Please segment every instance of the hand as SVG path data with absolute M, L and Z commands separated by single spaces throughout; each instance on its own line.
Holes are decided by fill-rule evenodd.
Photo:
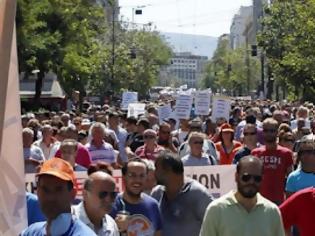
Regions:
M 124 232 L 127 231 L 128 227 L 128 215 L 120 214 L 118 213 L 115 219 L 117 225 L 120 232 Z

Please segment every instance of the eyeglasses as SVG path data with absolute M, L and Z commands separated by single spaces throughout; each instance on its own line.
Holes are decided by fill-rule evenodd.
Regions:
M 144 135 L 144 139 L 155 139 L 156 137 L 157 136 L 149 135 Z
M 263 129 L 263 132 L 266 133 L 274 133 L 278 130 L 274 129 Z
M 241 180 L 244 182 L 248 182 L 252 179 L 254 179 L 254 180 L 256 183 L 260 183 L 262 180 L 262 176 L 258 175 L 253 175 L 246 173 L 245 173 L 241 176 Z
M 298 152 L 302 155 L 315 155 L 315 150 L 314 149 L 310 149 L 308 150 L 301 150 Z
M 99 192 L 98 195 L 99 199 L 103 199 L 107 197 L 108 195 L 113 199 L 115 199 L 118 194 L 119 193 L 114 191 L 114 192 L 101 191 L 103 192 Z
M 258 133 L 254 132 L 244 132 L 243 134 L 244 136 L 255 135 Z
M 203 140 L 201 141 L 194 141 L 193 144 L 196 144 L 203 145 Z

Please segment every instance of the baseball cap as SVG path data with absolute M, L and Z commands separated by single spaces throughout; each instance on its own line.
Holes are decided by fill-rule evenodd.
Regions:
M 41 167 L 39 173 L 36 175 L 37 177 L 43 175 L 51 175 L 56 177 L 65 181 L 71 181 L 75 187 L 75 185 L 76 185 L 74 172 L 72 166 L 66 161 L 60 158 L 52 158 L 52 159 L 45 161 Z
M 234 131 L 231 126 L 232 125 L 227 124 L 229 123 L 226 123 L 222 124 L 220 128 L 221 130 L 221 132 L 230 132 L 234 133 Z

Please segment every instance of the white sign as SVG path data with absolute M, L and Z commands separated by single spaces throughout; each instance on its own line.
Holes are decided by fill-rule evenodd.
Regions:
M 128 109 L 128 105 L 131 103 L 137 103 L 138 101 L 138 93 L 136 92 L 124 92 L 122 96 L 122 101 L 121 108 L 122 110 L 126 110 Z
M 228 121 L 229 121 L 231 106 L 231 100 L 227 97 L 218 96 L 214 96 L 213 98 L 212 111 L 212 119 L 215 123 L 216 121 L 216 120 L 220 118 L 224 118 Z
M 188 176 L 198 181 L 206 187 L 213 196 L 213 197 L 217 198 L 227 193 L 232 190 L 236 189 L 236 185 L 234 175 L 235 175 L 236 167 L 235 165 L 213 165 L 215 166 L 189 167 L 185 167 L 184 171 L 186 176 Z
M 128 106 L 128 112 L 127 117 L 131 117 L 132 116 L 137 118 L 140 114 L 141 115 L 145 113 L 145 105 L 147 104 L 141 103 L 130 103 Z
M 198 115 L 207 115 L 209 114 L 210 102 L 210 92 L 209 90 L 206 90 L 202 91 L 197 91 L 195 95 L 195 114 Z
M 178 119 L 189 119 L 190 117 L 191 110 L 192 106 L 193 98 L 191 95 L 192 94 L 179 94 L 176 101 L 175 112 Z
M 184 172 L 186 176 L 194 179 L 198 181 L 205 186 L 214 197 L 217 198 L 227 193 L 232 190 L 236 189 L 236 185 L 235 181 L 234 176 L 236 169 L 236 165 L 213 165 L 215 166 L 189 167 L 185 167 Z M 87 175 L 85 171 L 81 172 L 75 172 L 77 183 L 77 199 L 82 199 L 82 195 L 83 185 Z M 25 174 L 26 191 L 36 193 L 36 189 L 35 174 Z M 124 183 L 123 183 L 121 170 L 113 170 L 113 176 L 116 182 L 116 191 L 122 192 L 124 189 Z
M 158 107 L 158 113 L 159 119 L 159 123 L 162 124 L 164 120 L 169 118 L 172 113 L 172 109 L 170 105 L 171 104 L 169 104 L 162 106 Z

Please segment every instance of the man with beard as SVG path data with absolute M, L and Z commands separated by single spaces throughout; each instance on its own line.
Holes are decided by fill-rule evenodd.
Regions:
M 83 201 L 79 204 L 73 207 L 73 213 L 84 223 L 88 226 L 99 236 L 119 236 L 119 232 L 116 224 L 113 218 L 108 215 L 112 208 L 113 203 L 117 194 L 115 191 L 116 184 L 114 178 L 108 174 L 102 171 L 96 171 L 89 176 L 86 180 L 84 184 L 83 197 Z
M 277 140 L 278 122 L 272 118 L 268 118 L 263 121 L 263 134 L 265 145 L 254 149 L 251 154 L 258 157 L 263 161 L 264 169 L 264 178 L 261 185 L 260 193 L 265 197 L 270 200 L 279 205 L 284 201 L 285 197 L 285 179 L 293 169 L 293 155 L 292 151 L 282 146 L 278 145 Z
M 125 163 L 122 169 L 123 180 L 125 185 L 125 191 L 116 198 L 111 215 L 115 220 L 122 235 L 131 235 L 154 236 L 160 236 L 162 227 L 160 214 L 157 201 L 143 192 L 147 178 L 148 170 L 146 163 L 141 158 L 134 158 Z M 122 211 L 129 214 L 129 217 L 122 217 L 121 214 Z
M 156 168 L 155 173 L 157 181 L 160 185 L 155 187 L 151 193 L 152 197 L 158 201 L 162 217 L 163 231 L 163 235 L 168 236 L 172 235 L 189 236 L 195 236 L 199 235 L 200 229 L 206 208 L 212 200 L 212 196 L 209 194 L 207 189 L 197 181 L 190 178 L 186 178 L 184 174 L 184 168 L 183 163 L 179 157 L 179 156 L 169 151 L 162 151 L 156 160 L 155 165 Z
M 76 235 L 96 235 L 93 231 L 74 216 L 71 213 L 71 203 L 74 199 L 76 191 L 74 187 L 75 185 L 75 179 L 72 166 L 67 162 L 59 158 L 53 158 L 45 162 L 44 162 L 37 176 L 38 177 L 37 184 L 37 193 L 41 209 L 47 220 L 42 222 L 34 223 L 21 233 L 22 236 L 42 236 L 47 235 L 51 236 L 58 235 L 65 235 L 69 236 Z
M 212 202 L 208 207 L 203 221 L 200 236 L 223 236 L 240 235 L 244 236 L 248 235 L 255 236 L 283 236 L 285 235 L 281 219 L 280 211 L 276 205 L 258 193 L 263 176 L 263 162 L 256 157 L 252 156 L 246 156 L 239 161 L 237 165 L 237 170 L 235 176 L 235 180 L 237 184 L 237 191 L 233 191 Z

